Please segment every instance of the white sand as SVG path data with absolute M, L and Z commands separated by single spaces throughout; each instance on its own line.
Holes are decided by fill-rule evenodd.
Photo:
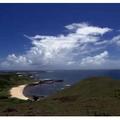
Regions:
M 23 91 L 26 86 L 27 85 L 19 85 L 19 86 L 11 88 L 10 90 L 10 94 L 12 98 L 16 98 L 24 100 L 28 100 L 28 98 L 24 96 Z

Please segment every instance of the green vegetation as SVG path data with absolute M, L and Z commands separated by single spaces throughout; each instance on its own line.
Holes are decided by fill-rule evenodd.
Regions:
M 10 115 L 22 115 L 20 116 L 27 115 L 31 116 L 38 115 L 75 115 L 88 116 L 86 115 L 95 116 L 93 115 L 98 116 L 100 115 L 105 116 L 116 115 L 120 115 L 120 80 L 113 80 L 109 78 L 101 77 L 95 77 L 82 80 L 75 85 L 63 90 L 56 94 L 46 98 L 46 99 L 38 101 L 33 102 L 28 100 L 29 101 L 24 101 L 16 99 L 12 99 L 8 97 L 8 88 L 19 84 L 28 83 L 29 81 L 28 79 L 23 77 L 22 79 L 17 76 L 14 74 L 10 75 L 6 75 L 2 78 L 0 74 L 0 115 L 5 115 L 3 116 Z
M 31 82 L 31 79 L 29 77 L 25 76 L 20 76 L 20 78 L 17 74 L 13 73 L 3 73 L 5 74 L 0 74 L 0 100 L 3 99 L 7 99 L 9 96 L 9 89 L 13 87 L 13 86 L 22 85 L 20 84 L 25 84 L 26 82 L 26 84 Z

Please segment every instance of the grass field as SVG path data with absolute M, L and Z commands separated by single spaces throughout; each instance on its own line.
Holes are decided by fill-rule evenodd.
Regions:
M 30 116 L 51 115 L 55 116 L 56 115 L 68 115 L 73 116 L 71 115 L 88 116 L 107 116 L 120 115 L 120 80 L 112 80 L 111 78 L 99 77 L 87 78 L 89 79 L 82 80 L 75 85 L 71 86 L 71 87 L 61 91 L 54 95 L 50 96 L 43 100 L 37 101 L 26 101 L 10 98 L 9 99 L 9 94 L 8 90 L 13 86 L 30 82 L 29 78 L 23 77 L 19 77 L 14 74 L 9 74 L 7 75 L 0 75 L 0 115 L 3 116 L 19 116 Z

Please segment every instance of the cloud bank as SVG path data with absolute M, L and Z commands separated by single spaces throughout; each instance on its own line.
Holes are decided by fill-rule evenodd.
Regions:
M 93 26 L 86 23 L 72 23 L 74 24 L 66 25 L 65 27 L 68 31 L 67 35 L 65 34 L 61 34 L 54 36 L 46 35 L 24 36 L 31 40 L 30 41 L 32 46 L 28 49 L 30 50 L 24 52 L 24 54 L 20 55 L 15 55 L 17 54 L 13 53 L 7 56 L 0 64 L 1 69 L 23 69 L 21 70 L 30 69 L 106 69 L 112 62 L 111 68 L 115 67 L 114 66 L 114 58 L 111 53 L 111 52 L 108 48 L 114 47 L 115 51 L 117 49 L 116 48 L 120 46 L 120 35 L 114 36 L 112 37 L 114 38 L 107 39 L 106 40 L 104 36 L 108 33 L 113 32 L 113 28 L 105 27 Z

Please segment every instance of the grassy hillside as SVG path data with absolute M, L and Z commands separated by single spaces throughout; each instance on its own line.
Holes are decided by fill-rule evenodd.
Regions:
M 103 115 L 120 115 L 120 80 L 113 80 L 109 78 L 99 77 L 95 77 L 93 78 L 89 78 L 81 81 L 75 85 L 60 92 L 43 100 L 34 102 L 30 101 L 25 101 L 14 99 L 7 98 L 5 99 L 0 99 L 0 115 L 80 115 L 84 116 L 91 115 Z

